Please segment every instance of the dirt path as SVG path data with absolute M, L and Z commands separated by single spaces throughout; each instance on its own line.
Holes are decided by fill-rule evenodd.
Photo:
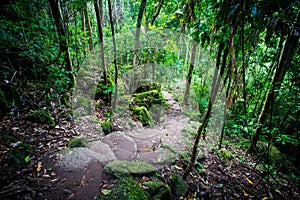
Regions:
M 171 94 L 167 92 L 162 92 L 169 107 L 165 112 L 162 122 L 152 127 L 143 127 L 136 129 L 128 130 L 125 132 L 120 131 L 114 132 L 106 136 L 91 134 L 87 136 L 88 140 L 92 141 L 87 148 L 75 148 L 71 150 L 63 155 L 60 154 L 54 164 L 56 173 L 52 180 L 44 180 L 43 184 L 48 185 L 51 189 L 47 189 L 40 194 L 41 199 L 92 199 L 99 192 L 98 188 L 102 180 L 103 167 L 112 160 L 137 160 L 150 163 L 156 167 L 160 168 L 176 160 L 177 155 L 185 148 L 186 144 L 185 137 L 181 134 L 182 130 L 189 125 L 188 118 L 184 115 L 181 107 L 173 98 Z M 52 162 L 44 165 L 54 166 Z

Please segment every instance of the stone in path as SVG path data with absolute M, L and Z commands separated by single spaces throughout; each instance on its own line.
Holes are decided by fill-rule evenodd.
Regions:
M 114 132 L 104 137 L 103 142 L 109 145 L 110 148 L 114 153 L 117 159 L 122 160 L 130 160 L 134 159 L 137 153 L 137 146 L 134 140 L 123 132 Z
M 189 125 L 188 120 L 184 115 L 179 105 L 175 102 L 170 93 L 163 92 L 168 104 L 170 105 L 164 117 L 164 121 L 160 124 L 154 126 L 153 128 L 145 127 L 125 132 L 117 131 L 103 137 L 102 139 L 95 142 L 91 142 L 88 148 L 77 148 L 71 149 L 62 155 L 59 164 L 67 168 L 82 168 L 95 160 L 101 163 L 106 164 L 111 161 L 116 160 L 141 161 L 147 162 L 153 164 L 155 167 L 160 168 L 175 160 L 178 152 L 182 152 L 182 151 L 186 144 L 186 138 L 181 134 L 182 130 Z

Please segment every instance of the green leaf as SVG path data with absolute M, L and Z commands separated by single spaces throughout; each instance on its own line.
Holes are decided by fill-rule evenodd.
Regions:
M 26 156 L 24 159 L 27 164 L 30 160 L 30 156 Z
M 100 191 L 104 194 L 102 195 L 107 195 L 112 192 L 110 191 L 112 190 L 107 189 L 104 189 Z

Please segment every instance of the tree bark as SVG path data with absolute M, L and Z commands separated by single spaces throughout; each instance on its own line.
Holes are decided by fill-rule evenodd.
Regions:
M 157 11 L 155 12 L 150 23 L 152 25 L 153 25 L 160 12 L 164 2 L 164 0 L 160 0 Z
M 188 100 L 189 102 L 190 84 L 191 86 L 192 75 L 194 68 L 195 59 L 197 47 L 197 43 L 194 43 L 192 48 L 192 52 L 190 60 L 190 64 L 186 80 L 186 88 L 184 96 L 184 101 L 185 105 L 188 105 L 189 104 Z
M 107 82 L 107 72 L 105 62 L 105 55 L 104 42 L 103 29 L 101 19 L 101 13 L 104 13 L 98 8 L 102 8 L 99 5 L 99 1 L 97 0 L 95 0 L 94 5 L 96 13 L 97 22 L 98 28 L 98 38 L 100 45 L 100 55 L 101 63 L 103 71 L 103 77 L 104 83 L 107 87 L 108 80 Z M 107 101 L 106 103 L 108 103 Z
M 55 23 L 59 35 L 61 52 L 64 54 L 64 58 L 66 65 L 66 70 L 71 73 L 69 73 L 70 83 L 70 89 L 75 83 L 75 78 L 73 73 L 73 69 L 71 57 L 70 52 L 68 45 L 68 40 L 66 31 L 66 27 L 64 25 L 62 18 L 62 16 L 59 5 L 59 1 L 57 0 L 48 0 Z
M 142 20 L 144 11 L 145 11 L 147 0 L 142 0 L 141 3 L 138 15 L 137 23 L 136 28 L 135 38 L 134 57 L 134 67 L 136 67 L 137 66 L 139 61 L 138 52 L 139 52 L 138 47 L 139 49 L 140 36 Z
M 89 50 L 92 52 L 94 48 L 93 43 L 92 35 L 91 26 L 88 13 L 88 8 L 86 4 L 84 7 L 83 13 L 84 11 L 85 25 L 87 29 L 88 39 L 89 46 Z
M 112 106 L 112 110 L 115 111 L 116 104 L 118 92 L 118 68 L 116 60 L 116 47 L 115 34 L 113 20 L 111 4 L 111 2 L 112 1 L 108 0 L 109 13 L 111 29 L 112 33 L 113 47 L 114 60 L 113 61 L 115 68 L 115 77 L 114 81 L 115 85 L 115 92 Z
M 299 40 L 299 34 L 295 29 L 295 25 L 300 23 L 299 16 L 299 14 L 300 10 L 299 10 L 292 28 L 287 38 L 283 49 L 282 50 L 277 68 L 274 73 L 271 84 L 272 84 L 272 88 L 269 89 L 267 93 L 263 108 L 262 109 L 259 118 L 258 122 L 257 127 L 252 137 L 251 143 L 248 152 L 251 153 L 255 152 L 257 142 L 258 142 L 263 126 L 265 126 L 267 120 L 267 116 L 269 113 L 272 101 L 276 99 L 277 95 L 278 94 L 274 92 L 279 90 L 284 79 L 285 75 L 288 70 L 294 56 Z
M 223 76 L 225 68 L 225 65 L 221 67 L 221 69 L 219 70 L 220 63 L 220 59 L 222 55 L 222 50 L 224 45 L 220 44 L 219 46 L 219 50 L 217 58 L 216 66 L 213 80 L 211 90 L 209 102 L 205 116 L 202 123 L 199 127 L 197 131 L 197 134 L 194 143 L 191 156 L 189 163 L 184 172 L 183 179 L 186 179 L 192 168 L 195 162 L 197 155 L 200 138 L 202 135 L 204 139 L 205 135 L 204 131 L 208 124 L 211 114 L 212 109 L 218 92 L 219 91 L 221 79 Z M 218 74 L 219 72 L 220 71 L 220 74 Z

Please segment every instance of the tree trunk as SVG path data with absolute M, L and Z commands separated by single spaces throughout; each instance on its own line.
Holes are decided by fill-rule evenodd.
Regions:
M 93 46 L 93 42 L 92 35 L 91 26 L 88 13 L 88 7 L 86 7 L 89 5 L 84 6 L 84 11 L 85 25 L 87 29 L 88 39 L 89 46 L 89 50 L 92 52 L 94 48 Z
M 66 70 L 71 73 L 69 73 L 70 83 L 70 89 L 75 83 L 75 78 L 73 73 L 73 69 L 71 57 L 70 52 L 68 45 L 68 40 L 66 32 L 66 29 L 62 20 L 62 17 L 59 5 L 59 1 L 57 0 L 48 0 L 55 23 L 57 29 L 59 34 L 60 44 L 61 52 L 64 54 L 65 58 L 64 58 L 66 65 Z
M 299 15 L 300 9 L 298 12 L 292 29 L 286 40 L 284 47 L 282 50 L 277 68 L 273 76 L 272 81 L 272 88 L 269 89 L 267 93 L 263 108 L 262 109 L 259 118 L 258 122 L 257 127 L 252 137 L 252 138 L 251 144 L 248 150 L 249 154 L 255 152 L 256 145 L 259 139 L 263 126 L 265 126 L 267 118 L 268 113 L 269 113 L 272 101 L 276 99 L 278 93 L 274 93 L 274 92 L 279 90 L 284 79 L 286 73 L 291 63 L 294 56 L 295 51 L 297 48 L 298 43 L 299 39 L 299 33 L 293 28 L 295 28 L 295 24 L 300 24 Z
M 115 77 L 114 81 L 115 85 L 115 91 L 114 98 L 112 106 L 112 110 L 115 111 L 116 104 L 118 92 L 118 68 L 116 60 L 116 47 L 115 34 L 113 20 L 112 13 L 111 2 L 112 1 L 108 0 L 109 13 L 111 29 L 112 33 L 113 46 L 114 58 L 113 62 L 115 67 Z
M 150 24 L 153 25 L 160 12 L 164 2 L 164 0 L 160 0 L 157 11 L 155 13 L 153 16 L 151 21 Z
M 101 21 L 101 13 L 104 13 L 100 9 L 98 0 L 96 0 L 94 4 L 95 9 L 96 13 L 97 22 L 98 28 L 98 38 L 100 45 L 100 55 L 101 63 L 103 71 L 103 75 L 104 83 L 107 87 L 107 72 L 105 64 L 105 57 L 104 42 L 103 29 Z M 108 103 L 107 101 L 106 103 Z
M 190 87 L 191 83 L 193 70 L 194 68 L 195 58 L 197 47 L 197 43 L 194 43 L 192 48 L 192 52 L 190 60 L 190 64 L 186 80 L 186 88 L 184 96 L 184 101 L 185 105 L 188 105 L 189 104 L 188 100 L 189 100 Z
M 183 179 L 186 179 L 192 168 L 195 162 L 197 155 L 198 149 L 198 145 L 200 140 L 201 134 L 205 139 L 205 135 L 204 131 L 208 124 L 211 114 L 212 108 L 219 90 L 220 86 L 221 79 L 223 76 L 225 68 L 225 65 L 221 67 L 221 69 L 219 70 L 220 62 L 220 59 L 222 55 L 223 44 L 219 44 L 219 50 L 217 58 L 216 66 L 213 80 L 211 90 L 209 102 L 205 116 L 202 123 L 199 127 L 197 131 L 197 134 L 194 143 L 190 160 L 188 165 L 184 172 Z M 220 75 L 219 72 L 220 71 Z
M 135 40 L 134 57 L 134 62 L 133 64 L 135 68 L 137 66 L 139 61 L 138 52 L 139 52 L 138 47 L 139 49 L 140 36 L 142 20 L 144 11 L 145 11 L 147 0 L 142 0 L 141 3 L 138 15 L 138 18 L 136 28 Z

